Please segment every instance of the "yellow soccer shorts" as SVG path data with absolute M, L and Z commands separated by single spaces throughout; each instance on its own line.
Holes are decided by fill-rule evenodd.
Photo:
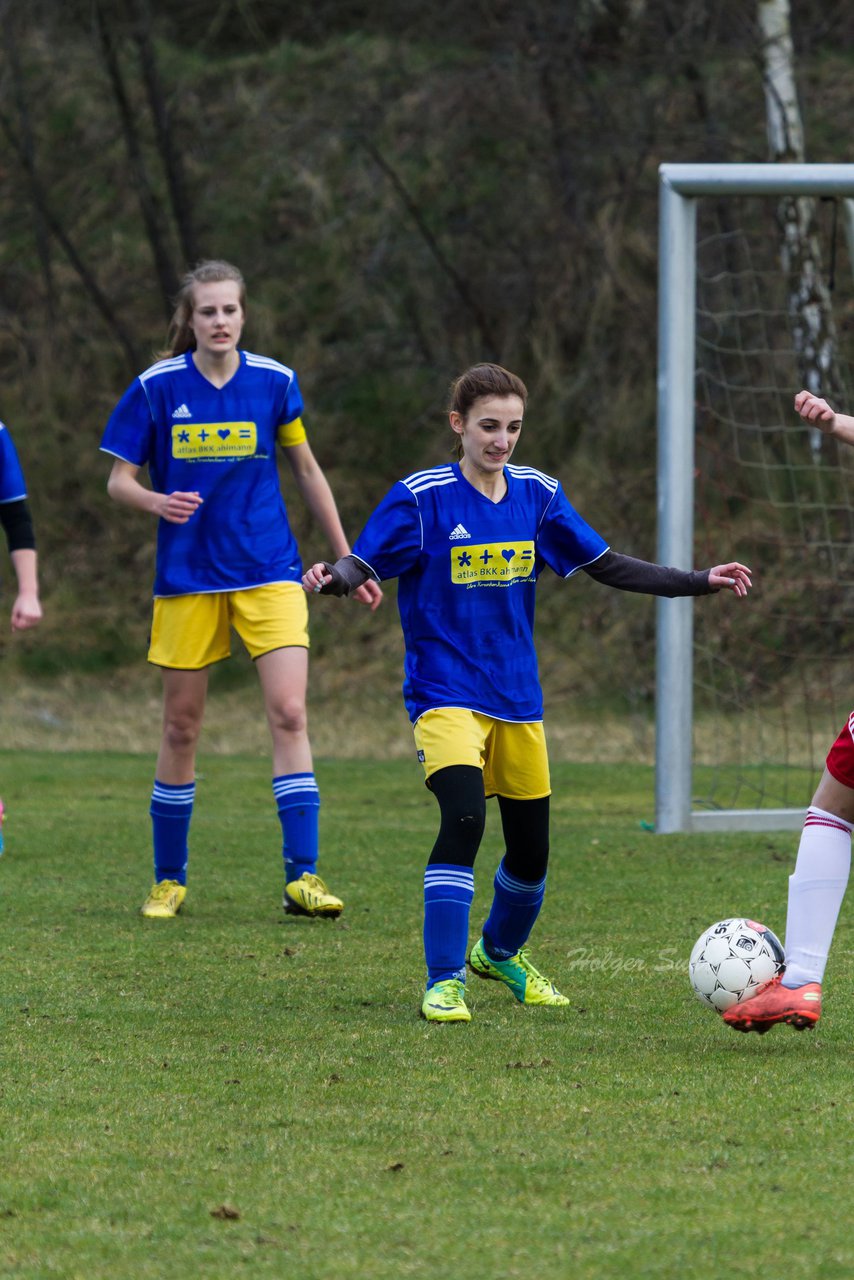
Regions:
M 541 722 L 519 723 L 502 721 L 465 708 L 452 707 L 432 709 L 423 714 L 413 727 L 418 757 L 424 768 L 427 782 L 433 773 L 452 765 L 471 765 L 483 771 L 486 796 L 499 795 L 511 799 L 529 800 L 542 798 L 551 794 L 548 758 L 544 730 Z
M 239 591 L 204 593 L 155 598 L 148 661 L 160 667 L 189 670 L 202 669 L 231 655 L 230 634 L 232 627 L 236 630 L 253 660 L 279 647 L 309 647 L 307 596 L 298 582 L 279 582 Z

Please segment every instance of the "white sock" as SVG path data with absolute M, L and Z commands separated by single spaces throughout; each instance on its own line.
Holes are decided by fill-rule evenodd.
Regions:
M 796 987 L 811 982 L 821 983 L 840 909 L 850 874 L 852 825 L 837 816 L 811 806 L 808 810 L 801 837 L 794 873 L 790 876 L 786 936 L 786 967 L 783 983 L 785 987 Z

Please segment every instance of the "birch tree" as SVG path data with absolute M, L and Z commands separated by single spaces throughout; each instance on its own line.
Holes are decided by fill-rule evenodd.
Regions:
M 782 233 L 781 262 L 789 284 L 788 309 L 802 387 L 838 403 L 841 389 L 836 360 L 836 338 L 830 289 L 822 274 L 820 247 L 816 223 L 817 203 L 814 197 L 783 197 L 778 206 L 778 219 Z M 802 163 L 805 159 L 804 133 L 796 86 L 789 0 L 759 0 L 758 9 L 770 160 L 780 163 Z M 814 430 L 812 438 L 814 451 L 821 449 L 821 433 Z

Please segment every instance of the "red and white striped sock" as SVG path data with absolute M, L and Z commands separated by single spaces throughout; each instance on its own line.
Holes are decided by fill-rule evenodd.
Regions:
M 786 933 L 786 969 L 782 985 L 796 987 L 811 982 L 821 983 L 850 871 L 852 825 L 835 815 L 811 806 L 808 810 L 800 841 L 795 870 L 789 880 L 788 911 Z

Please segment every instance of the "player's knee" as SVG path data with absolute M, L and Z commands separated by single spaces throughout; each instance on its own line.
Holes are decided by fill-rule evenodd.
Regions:
M 523 881 L 534 882 L 544 878 L 547 873 L 549 857 L 549 842 L 541 843 L 536 842 L 525 848 L 508 848 L 503 859 L 505 868 L 508 874 Z
M 270 708 L 269 712 L 272 728 L 287 734 L 304 733 L 307 727 L 307 714 L 304 701 L 297 699 L 280 701 Z
M 309 718 L 306 713 L 306 700 L 299 695 L 289 696 L 283 694 L 267 702 L 266 707 L 271 730 L 282 733 L 305 733 Z
M 191 711 L 185 711 L 178 709 L 167 714 L 164 721 L 163 732 L 164 741 L 172 751 L 185 751 L 194 747 L 198 741 L 201 729 L 201 716 Z

